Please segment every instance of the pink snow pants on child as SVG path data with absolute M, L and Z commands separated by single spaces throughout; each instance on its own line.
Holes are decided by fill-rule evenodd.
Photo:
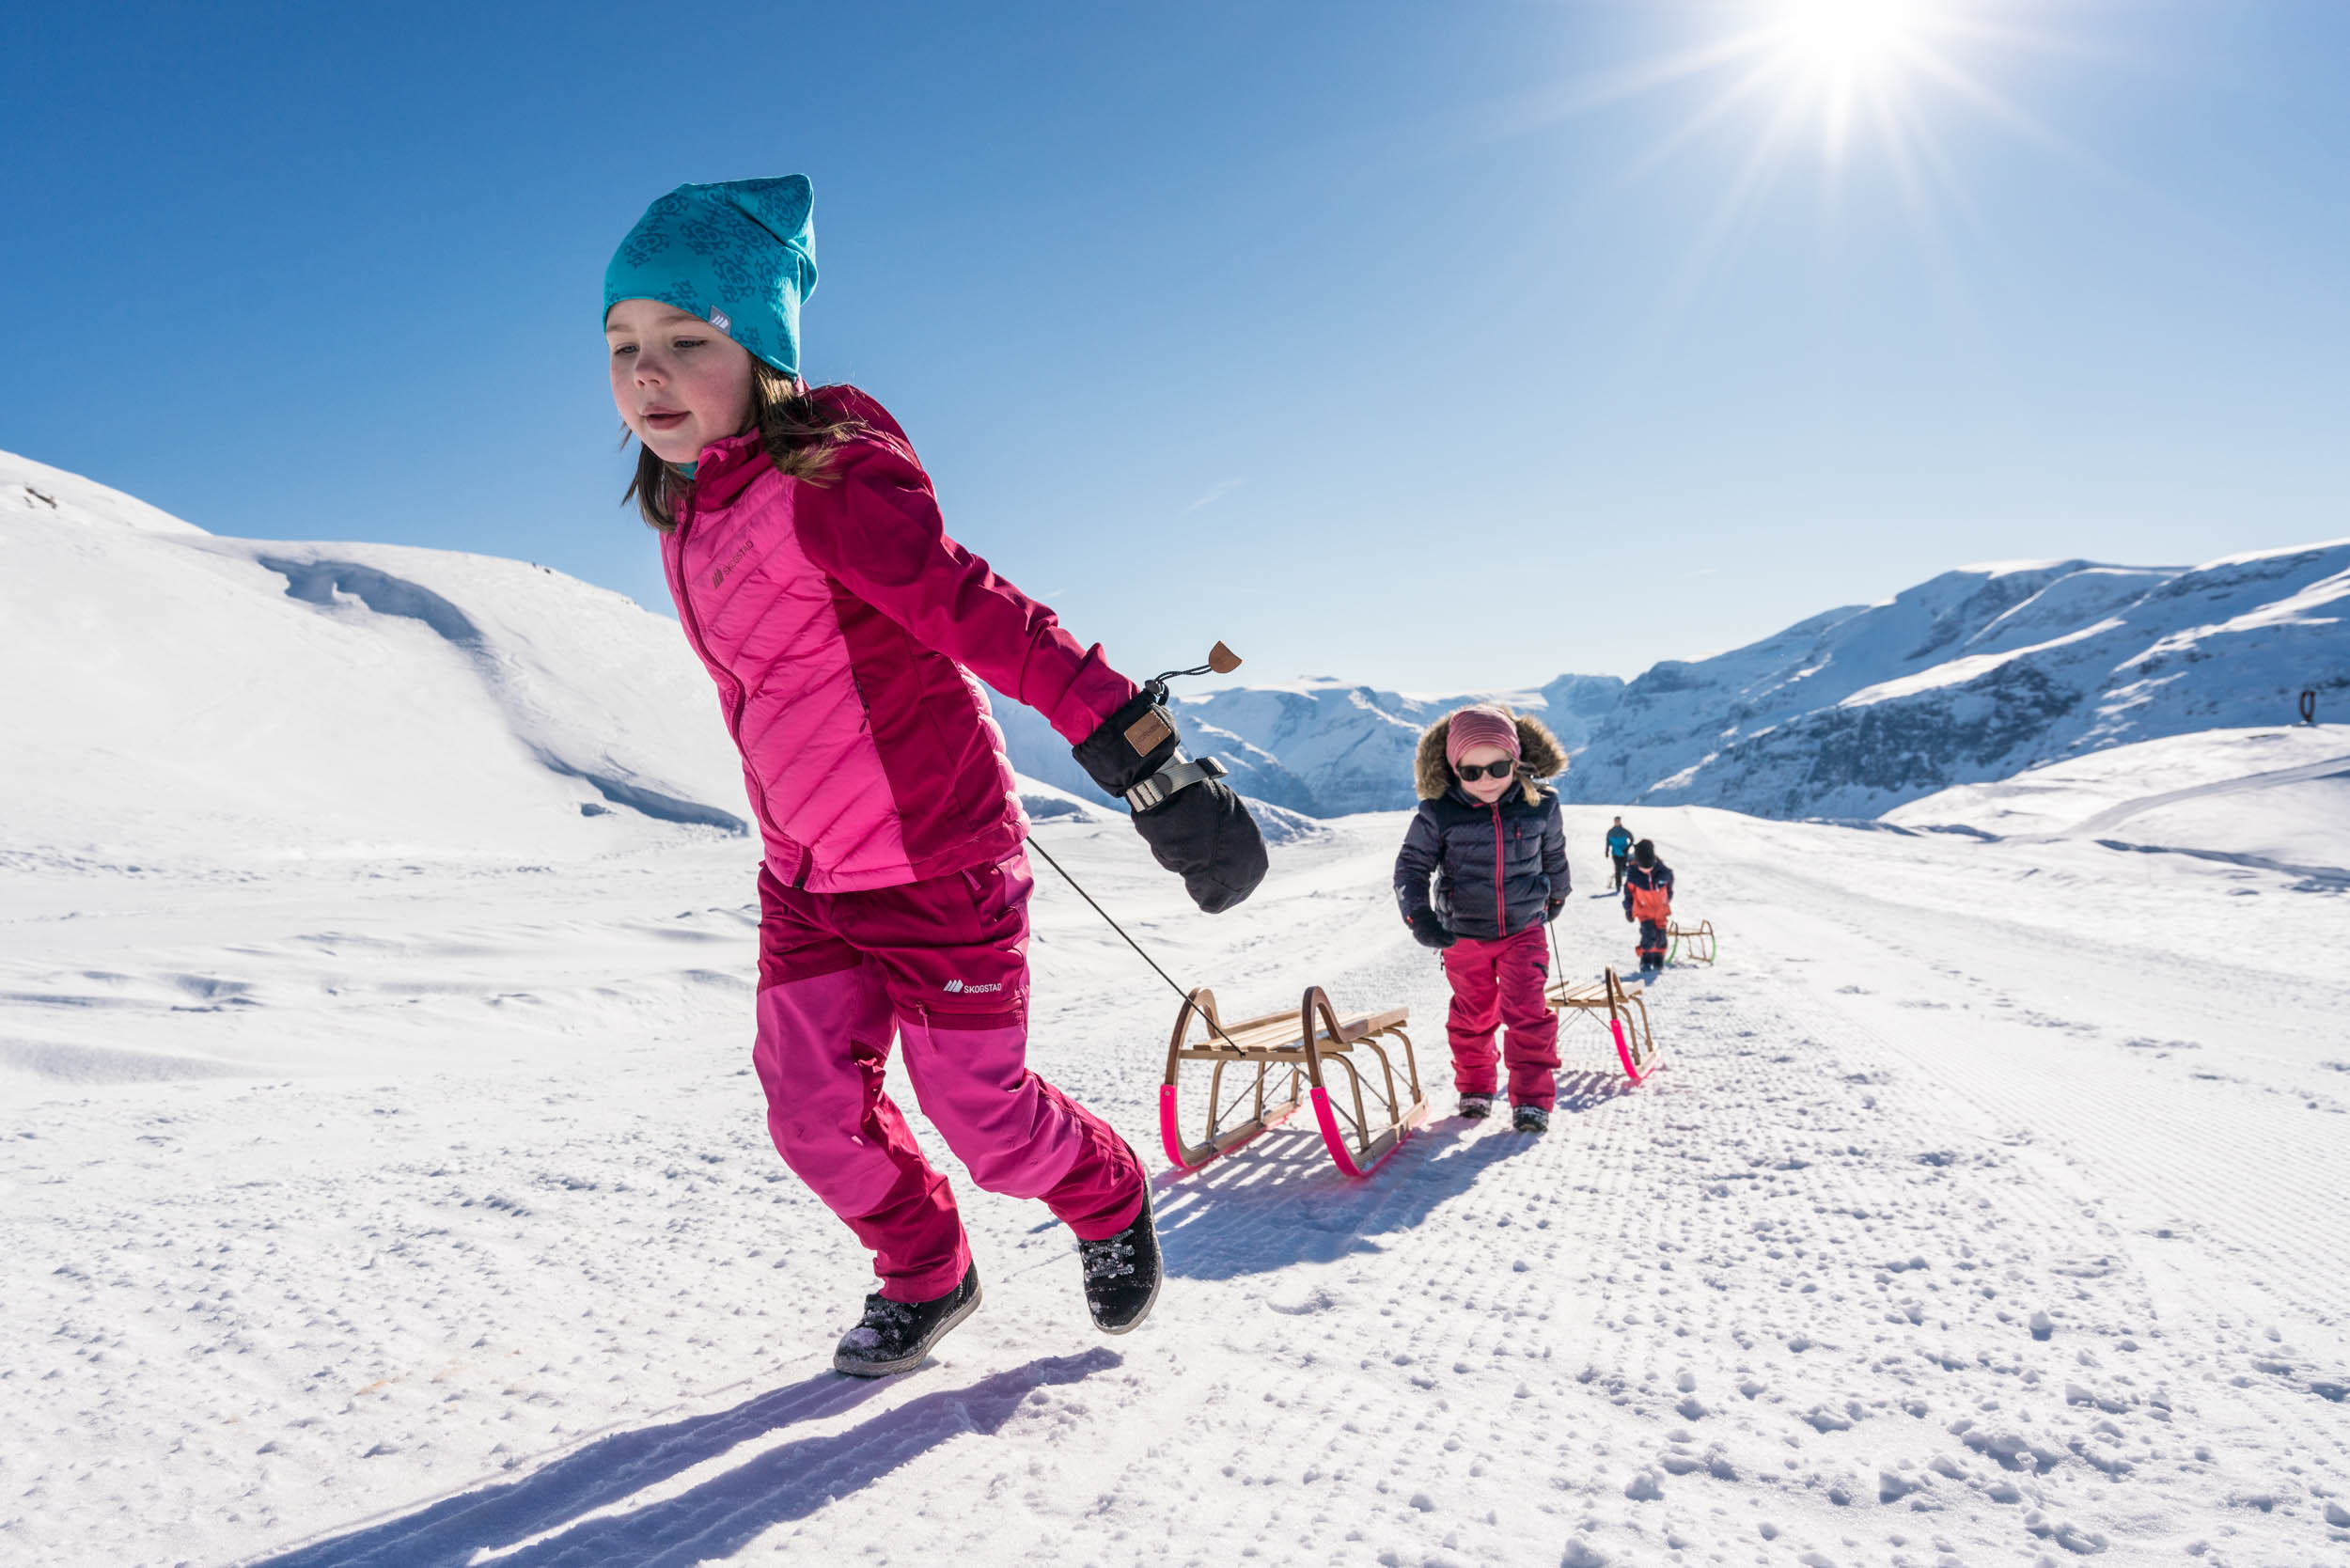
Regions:
M 1509 1103 L 1552 1109 L 1556 1092 L 1558 1015 L 1544 1004 L 1548 961 L 1543 926 L 1537 925 L 1500 940 L 1461 938 L 1443 951 L 1443 966 L 1453 992 L 1447 1029 L 1453 1058 L 1456 1092 L 1493 1095 L 1496 1088 L 1496 1029 L 1506 1029 L 1501 1058 L 1507 1060 Z
M 1108 1125 L 1026 1068 L 1027 901 L 1033 886 L 1024 849 L 995 865 L 887 888 L 818 894 L 790 887 L 762 867 L 760 992 L 754 1063 L 768 1102 L 770 1134 L 784 1161 L 872 1250 L 883 1295 L 901 1302 L 932 1299 L 956 1287 L 971 1262 L 950 1185 L 925 1159 L 883 1083 L 893 1033 L 903 1042 L 905 1069 L 920 1105 L 980 1188 L 1021 1198 L 1039 1198 L 1083 1240 L 1103 1239 L 1127 1227 L 1140 1211 L 1145 1176 L 1136 1155 Z

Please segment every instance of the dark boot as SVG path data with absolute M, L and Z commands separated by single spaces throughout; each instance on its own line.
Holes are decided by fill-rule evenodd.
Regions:
M 877 1294 L 867 1296 L 863 1320 L 840 1341 L 835 1356 L 835 1370 L 853 1376 L 882 1377 L 911 1370 L 924 1359 L 935 1343 L 975 1310 L 982 1297 L 975 1262 L 955 1289 L 933 1300 L 903 1304 Z
M 1105 1333 L 1123 1334 L 1139 1325 L 1156 1301 L 1162 1276 L 1160 1251 L 1154 1227 L 1150 1189 L 1146 1178 L 1141 1210 L 1128 1228 L 1102 1240 L 1078 1242 L 1087 1306 L 1096 1326 Z
M 1545 1108 L 1530 1105 L 1514 1106 L 1512 1123 L 1513 1131 L 1523 1134 L 1543 1134 L 1548 1130 L 1550 1112 Z

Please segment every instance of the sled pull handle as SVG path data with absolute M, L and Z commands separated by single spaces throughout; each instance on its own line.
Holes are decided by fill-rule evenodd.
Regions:
M 1170 679 L 1209 674 L 1229 674 L 1240 667 L 1243 662 L 1223 641 L 1217 640 L 1209 652 L 1207 662 L 1202 666 L 1162 672 L 1149 683 L 1161 688 Z

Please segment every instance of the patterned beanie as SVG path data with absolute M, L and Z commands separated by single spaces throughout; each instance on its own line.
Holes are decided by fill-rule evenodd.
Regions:
M 818 281 L 813 251 L 812 184 L 804 174 L 708 184 L 683 184 L 655 201 L 622 242 L 606 269 L 603 292 L 605 316 L 619 300 L 653 299 L 701 317 L 760 360 L 788 375 L 799 374 L 799 311 Z
M 1446 743 L 1447 762 L 1456 768 L 1465 754 L 1480 745 L 1498 746 L 1513 759 L 1520 757 L 1520 743 L 1514 719 L 1506 709 L 1491 704 L 1478 704 L 1456 711 L 1449 718 Z

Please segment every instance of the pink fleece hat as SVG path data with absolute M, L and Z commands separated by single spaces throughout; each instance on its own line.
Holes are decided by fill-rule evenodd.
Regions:
M 1507 711 L 1492 704 L 1478 704 L 1456 711 L 1449 718 L 1446 743 L 1447 762 L 1456 768 L 1465 754 L 1480 745 L 1498 746 L 1513 759 L 1520 757 L 1520 743 L 1514 719 Z

